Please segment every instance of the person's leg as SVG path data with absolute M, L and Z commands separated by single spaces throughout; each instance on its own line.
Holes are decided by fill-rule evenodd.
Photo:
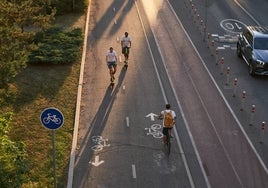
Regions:
M 122 47 L 122 54 L 123 54 L 125 59 L 124 60 L 125 63 L 127 59 L 126 58 L 126 47 Z
M 114 76 L 117 70 L 117 65 L 115 63 L 113 66 L 113 79 L 114 77 Z
M 113 66 L 109 61 L 108 66 L 110 77 L 111 82 L 113 82 L 113 75 L 114 73 Z
M 166 143 L 167 138 L 166 137 L 167 133 L 168 135 L 168 129 L 167 128 L 163 128 L 163 139 L 162 139 L 164 144 L 165 143 Z
M 169 131 L 170 138 L 173 138 L 172 129 L 174 128 L 170 128 Z
M 125 52 L 125 58 L 127 62 L 129 58 L 129 49 L 130 48 L 126 47 Z
M 114 73 L 113 68 L 111 65 L 110 70 L 110 76 L 112 82 L 113 80 L 113 71 Z

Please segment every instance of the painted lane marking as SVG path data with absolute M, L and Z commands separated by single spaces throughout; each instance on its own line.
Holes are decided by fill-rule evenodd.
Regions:
M 103 150 L 104 147 L 108 147 L 111 145 L 106 143 L 108 143 L 108 139 L 103 139 L 102 136 L 93 136 L 92 139 L 93 143 L 95 143 L 95 145 L 90 148 L 95 151 L 99 151 Z
M 151 113 L 149 114 L 145 117 L 150 117 L 151 121 L 155 121 L 155 117 L 159 116 L 153 113 Z
M 99 155 L 95 156 L 95 161 L 93 162 L 90 161 L 89 163 L 90 163 L 96 167 L 97 167 L 103 163 L 104 163 L 104 160 L 99 161 L 101 160 L 99 160 Z
M 148 130 L 147 135 L 151 135 L 155 138 L 161 138 L 163 137 L 163 133 L 161 131 L 162 125 L 158 124 L 154 124 L 149 128 L 145 128 L 145 130 Z
M 225 30 L 229 32 L 237 34 L 242 32 L 243 30 L 247 25 L 240 21 L 235 19 L 225 19 L 220 22 L 220 26 Z
M 126 126 L 129 127 L 130 126 L 129 117 L 126 117 Z
M 134 179 L 136 179 L 137 178 L 136 173 L 136 169 L 134 164 L 132 164 L 132 174 Z
M 233 1 L 248 15 L 256 24 L 260 26 L 260 24 L 248 11 L 236 0 Z

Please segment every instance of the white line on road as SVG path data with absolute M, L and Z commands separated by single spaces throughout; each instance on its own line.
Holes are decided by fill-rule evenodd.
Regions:
M 132 174 L 134 179 L 136 179 L 137 178 L 136 173 L 136 169 L 134 164 L 132 164 Z
M 126 126 L 129 127 L 130 125 L 129 121 L 129 117 L 126 117 Z
M 260 24 L 248 11 L 236 0 L 233 1 L 247 14 L 257 25 L 261 25 Z
M 136 1 L 135 3 L 136 7 L 141 24 L 145 37 L 148 47 L 148 49 L 150 53 L 153 63 L 154 67 L 157 77 L 162 93 L 163 98 L 164 96 L 164 101 L 167 102 L 167 97 L 164 89 L 163 86 L 158 70 L 156 64 L 152 51 L 147 34 L 146 33 L 145 27 L 142 19 L 140 13 L 137 3 Z M 191 188 L 195 188 L 195 187 L 191 173 L 185 156 L 184 153 L 183 149 L 181 145 L 180 140 L 177 133 L 176 134 L 175 132 L 176 138 L 180 152 L 182 156 L 182 158 L 187 174 L 191 187 Z M 173 130 L 176 132 L 176 128 Z M 174 88 L 173 87 L 173 92 L 174 92 Z M 161 52 L 160 55 L 162 56 Z M 158 50 L 159 52 L 161 51 L 159 50 Z M 174 93 L 175 95 L 176 97 L 176 94 Z M 186 121 L 185 119 L 184 121 Z M 154 33 L 153 34 L 154 36 Z M 157 41 L 156 42 L 157 44 Z M 163 58 L 162 59 L 163 61 Z M 202 169 L 202 166 L 201 167 Z

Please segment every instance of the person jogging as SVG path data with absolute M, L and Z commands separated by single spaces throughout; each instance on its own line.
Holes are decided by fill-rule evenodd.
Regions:
M 121 39 L 122 54 L 124 55 L 125 59 L 124 61 L 127 66 L 128 63 L 129 56 L 131 45 L 131 38 L 128 33 L 129 32 L 125 32 L 125 34 Z
M 109 69 L 110 76 L 110 80 L 112 84 L 113 83 L 115 79 L 114 75 L 115 75 L 117 68 L 117 54 L 115 50 L 114 51 L 113 47 L 109 47 L 111 48 L 107 51 L 106 56 L 106 62 Z

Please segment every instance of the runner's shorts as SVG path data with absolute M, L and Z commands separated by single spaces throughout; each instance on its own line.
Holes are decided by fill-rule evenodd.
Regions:
M 129 47 L 122 47 L 122 54 L 129 54 Z
M 114 68 L 117 66 L 116 62 L 114 61 L 112 62 L 108 62 L 107 65 L 109 69 Z

